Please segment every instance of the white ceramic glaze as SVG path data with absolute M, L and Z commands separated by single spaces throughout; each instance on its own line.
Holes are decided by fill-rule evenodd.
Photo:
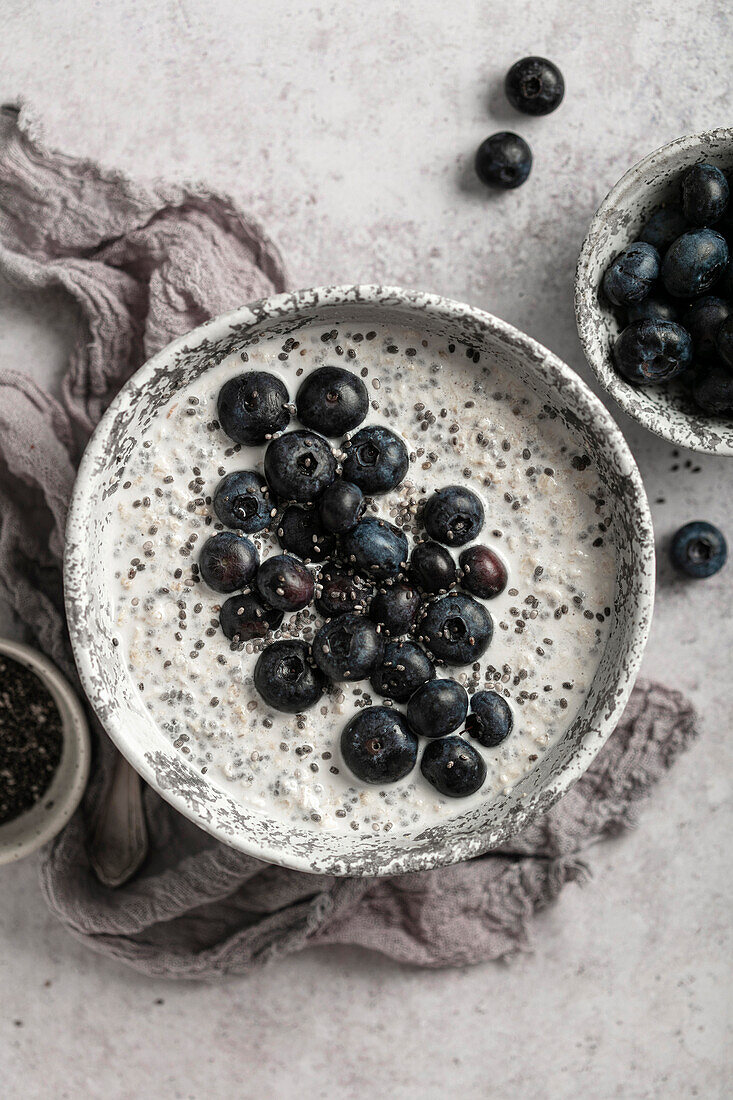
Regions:
M 708 162 L 727 172 L 733 169 L 733 129 L 721 128 L 713 131 L 682 137 L 654 151 L 631 168 L 607 195 L 593 218 L 581 250 L 575 277 L 575 305 L 578 330 L 587 360 L 601 384 L 627 413 L 648 429 L 675 445 L 710 454 L 733 455 L 733 416 L 710 416 L 702 413 L 678 386 L 639 387 L 632 385 L 616 372 L 610 351 L 621 328 L 611 309 L 598 297 L 603 275 L 611 260 L 627 245 L 636 239 L 645 222 L 662 205 L 678 197 L 680 176 L 686 168 L 697 163 Z
M 510 836 L 551 805 L 586 768 L 615 727 L 637 674 L 650 623 L 654 584 L 654 543 L 647 502 L 636 466 L 621 433 L 602 404 L 567 366 L 536 342 L 487 313 L 432 295 L 386 287 L 350 286 L 305 290 L 256 302 L 214 320 L 170 344 L 138 371 L 116 398 L 97 429 L 81 464 L 67 525 L 65 595 L 72 642 L 84 689 L 115 744 L 154 789 L 200 826 L 240 851 L 274 863 L 316 873 L 371 875 L 417 870 L 478 855 Z M 117 493 L 130 458 L 152 422 L 183 387 L 262 334 L 290 334 L 313 322 L 328 324 L 408 324 L 426 334 L 446 337 L 511 370 L 542 398 L 547 414 L 561 419 L 570 438 L 595 465 L 609 500 L 614 500 L 614 539 L 617 550 L 617 578 L 610 638 L 586 701 L 568 731 L 532 772 L 507 793 L 407 839 L 398 835 L 334 834 L 291 826 L 234 801 L 209 774 L 201 775 L 155 725 L 131 679 L 122 653 L 112 645 L 112 600 L 105 579 L 105 551 Z
M 0 826 L 0 865 L 15 861 L 31 853 L 53 838 L 62 829 L 76 809 L 85 789 L 89 773 L 91 750 L 88 726 L 83 706 L 67 682 L 49 660 L 33 649 L 15 641 L 0 639 L 0 653 L 30 669 L 49 690 L 58 708 L 62 720 L 63 746 L 61 761 L 48 789 L 40 800 L 27 812 Z

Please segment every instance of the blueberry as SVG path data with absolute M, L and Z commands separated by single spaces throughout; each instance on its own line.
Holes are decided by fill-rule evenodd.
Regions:
M 343 477 L 357 485 L 364 493 L 377 494 L 393 490 L 401 484 L 408 470 L 409 460 L 407 449 L 402 439 L 389 429 L 379 425 L 369 425 L 361 430 L 343 445 L 346 455 L 343 465 Z
M 385 580 L 397 576 L 406 565 L 408 554 L 408 544 L 406 536 L 397 528 L 386 521 L 373 516 L 368 516 L 359 522 L 355 528 L 342 536 L 341 542 L 342 550 L 347 562 L 360 572 L 377 580 Z
M 345 369 L 333 366 L 324 366 L 312 372 L 301 384 L 296 399 L 296 406 L 299 418 L 306 426 L 327 436 L 340 436 L 356 428 L 365 418 L 369 410 L 369 400 L 366 387 L 362 379 Z
M 729 259 L 728 245 L 720 234 L 708 227 L 684 233 L 669 247 L 662 263 L 662 280 L 667 291 L 675 297 L 694 298 L 706 293 L 724 273 Z
M 357 485 L 337 478 L 324 492 L 319 503 L 319 510 L 321 521 L 326 530 L 339 534 L 342 534 L 354 528 L 363 516 L 366 509 L 366 504 L 362 490 Z
M 484 521 L 484 508 L 478 496 L 465 486 L 451 485 L 436 491 L 428 500 L 425 506 L 423 517 L 424 525 L 431 538 L 449 546 L 461 546 L 475 539 L 481 531 Z
M 307 606 L 313 599 L 315 586 L 312 574 L 302 562 L 286 554 L 272 556 L 263 561 L 257 572 L 255 583 L 259 595 L 266 604 L 276 609 L 284 611 L 297 611 Z
M 222 386 L 218 396 L 218 419 L 223 429 L 229 437 L 241 444 L 261 444 L 277 432 L 284 430 L 290 421 L 290 414 L 288 410 L 289 394 L 283 382 L 275 376 L 266 372 L 250 371 L 230 379 Z
M 427 593 L 445 592 L 455 585 L 457 578 L 457 568 L 450 552 L 434 540 L 416 544 L 411 554 L 408 573 L 410 578 L 419 589 Z
M 725 538 L 718 528 L 704 521 L 694 521 L 685 525 L 677 531 L 672 540 L 670 551 L 673 564 L 676 568 L 690 577 L 698 579 L 706 578 L 715 574 L 724 566 L 727 559 L 727 547 Z
M 643 300 L 649 293 L 660 272 L 660 262 L 659 255 L 653 245 L 639 241 L 631 244 L 617 255 L 606 270 L 603 279 L 603 290 L 606 296 L 614 305 L 624 306 Z
M 529 146 L 523 138 L 511 132 L 500 132 L 492 135 L 483 141 L 475 154 L 475 171 L 480 180 L 488 186 L 504 189 L 513 189 L 524 183 L 530 174 L 532 163 L 532 154 Z
M 475 793 L 480 789 L 486 778 L 487 768 L 484 760 L 474 747 L 460 736 L 452 735 L 446 737 L 432 740 L 426 745 L 421 762 L 421 773 L 442 795 L 450 797 L 464 797 Z
M 230 593 L 246 587 L 256 572 L 259 561 L 258 553 L 253 543 L 247 538 L 231 532 L 222 532 L 208 538 L 203 545 L 199 558 L 200 575 L 205 582 L 216 591 L 222 593 Z
M 344 762 L 354 775 L 363 782 L 376 784 L 396 782 L 408 775 L 417 761 L 418 741 L 408 727 L 403 715 L 391 707 L 373 706 L 363 709 L 351 718 L 342 732 L 340 746 Z
M 722 322 L 717 332 L 716 341 L 716 349 L 720 358 L 729 368 L 733 368 L 733 317 L 729 315 Z
M 213 505 L 216 515 L 223 524 L 249 534 L 263 530 L 270 521 L 271 505 L 267 486 L 262 476 L 251 470 L 243 470 L 228 474 L 218 485 L 213 498 Z
M 696 164 L 687 169 L 682 176 L 681 191 L 684 214 L 690 224 L 697 226 L 709 226 L 718 221 L 725 212 L 729 197 L 729 185 L 721 169 L 709 164 Z
M 493 691 L 479 691 L 471 698 L 470 713 L 466 721 L 466 729 L 483 747 L 492 748 L 502 743 L 511 732 L 514 724 L 512 711 L 505 698 Z
M 415 587 L 407 583 L 396 582 L 379 588 L 370 606 L 369 615 L 372 620 L 383 627 L 384 631 L 391 637 L 399 637 L 411 631 L 415 624 L 420 606 L 420 597 Z
M 461 665 L 477 660 L 487 649 L 493 634 L 493 622 L 487 609 L 470 596 L 461 594 L 449 594 L 434 601 L 428 605 L 418 625 L 420 639 L 436 657 L 451 665 Z
M 244 593 L 230 597 L 222 606 L 219 615 L 220 624 L 223 632 L 228 639 L 237 642 L 244 642 L 252 639 L 265 637 L 270 631 L 277 629 L 283 619 L 283 612 L 264 605 L 253 593 Z
M 515 62 L 509 70 L 505 79 L 505 93 L 512 106 L 526 114 L 536 116 L 549 114 L 559 106 L 564 96 L 565 87 L 563 76 L 555 64 L 543 57 L 531 56 Z
M 328 441 L 308 430 L 297 430 L 278 437 L 270 442 L 265 452 L 264 465 L 265 476 L 272 491 L 278 499 L 303 503 L 315 501 L 336 477 L 336 460 Z
M 370 620 L 358 613 L 346 613 L 327 622 L 317 632 L 313 642 L 313 657 L 320 669 L 330 680 L 339 681 L 343 680 L 356 681 L 364 679 L 370 675 L 381 662 L 384 648 L 384 639 Z
M 702 411 L 710 415 L 719 415 L 733 411 L 733 374 L 729 368 L 718 364 L 705 367 L 696 375 L 692 390 L 693 399 Z
M 628 322 L 643 320 L 678 321 L 678 309 L 669 299 L 653 294 L 649 294 L 645 299 L 628 307 L 626 314 Z
M 439 738 L 451 733 L 464 723 L 468 709 L 468 697 L 465 688 L 454 679 L 432 679 L 418 688 L 410 698 L 407 707 L 407 719 L 411 729 L 417 734 L 429 738 Z
M 372 673 L 370 683 L 375 692 L 398 702 L 406 702 L 421 685 L 435 677 L 435 667 L 422 648 L 410 641 L 391 641 L 386 643 L 381 663 Z
M 685 329 L 677 323 L 661 321 L 642 320 L 633 322 L 627 326 L 616 340 L 613 351 L 617 369 L 626 379 L 638 385 L 648 385 L 668 381 L 682 373 L 692 363 L 692 341 Z
M 275 642 L 265 648 L 260 655 L 255 666 L 254 681 L 256 689 L 268 705 L 276 710 L 288 713 L 301 713 L 319 701 L 326 685 L 320 672 L 313 664 L 308 645 L 301 641 L 289 640 Z
M 313 506 L 290 505 L 284 510 L 277 527 L 276 534 L 281 547 L 294 553 L 306 561 L 321 561 L 332 553 L 335 543 L 334 536 L 325 532 L 320 523 L 318 513 Z
M 651 245 L 656 249 L 660 256 L 664 254 L 671 244 L 688 229 L 687 221 L 680 207 L 673 205 L 662 207 L 651 216 L 640 233 L 640 240 Z
M 328 562 L 322 569 L 319 578 L 320 591 L 315 600 L 315 607 L 322 616 L 329 618 L 349 612 L 357 612 L 366 613 L 369 609 L 374 591 L 374 585 L 360 576 Z
M 696 362 L 713 362 L 718 355 L 717 338 L 722 325 L 733 312 L 731 305 L 719 297 L 707 296 L 693 302 L 685 314 L 682 322 L 685 329 L 689 332 L 692 339 Z M 733 337 L 733 325 L 730 333 Z
M 498 596 L 506 586 L 508 578 L 506 566 L 494 551 L 484 545 L 475 545 L 461 552 L 459 562 L 463 574 L 460 583 L 465 590 L 478 598 L 489 599 Z

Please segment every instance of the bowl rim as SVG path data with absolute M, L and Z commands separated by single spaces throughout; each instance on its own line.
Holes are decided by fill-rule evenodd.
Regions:
M 654 150 L 629 167 L 603 199 L 592 218 L 582 244 L 576 267 L 574 283 L 574 303 L 577 329 L 586 360 L 601 386 L 631 418 L 656 435 L 674 445 L 700 453 L 723 456 L 733 456 L 733 431 L 727 433 L 729 442 L 722 436 L 718 445 L 711 447 L 691 432 L 689 415 L 673 409 L 660 410 L 656 415 L 651 410 L 639 409 L 637 400 L 641 391 L 622 378 L 614 368 L 609 354 L 594 346 L 589 330 L 604 317 L 598 297 L 597 286 L 593 285 L 589 272 L 596 250 L 595 238 L 599 227 L 607 221 L 611 210 L 625 207 L 629 192 L 637 186 L 651 170 L 658 170 L 672 164 L 680 152 L 698 148 L 701 152 L 714 143 L 727 142 L 733 144 L 733 128 L 719 127 L 712 130 L 683 135 Z
M 651 515 L 641 476 L 625 438 L 606 407 L 581 378 L 556 355 L 512 325 L 476 307 L 436 294 L 375 284 L 327 286 L 274 295 L 223 313 L 170 342 L 152 357 L 125 383 L 102 417 L 84 452 L 73 491 L 67 519 L 64 564 L 64 592 L 73 652 L 85 694 L 96 711 L 91 649 L 82 644 L 76 628 L 82 607 L 70 596 L 72 575 L 85 575 L 84 513 L 87 506 L 91 473 L 105 444 L 108 428 L 134 392 L 181 350 L 189 350 L 205 339 L 212 342 L 229 334 L 232 326 L 278 319 L 310 309 L 371 306 L 416 309 L 451 322 L 468 317 L 500 341 L 516 349 L 548 383 L 581 398 L 589 406 L 616 461 L 633 484 L 637 511 L 639 582 L 628 625 L 631 638 L 615 691 L 615 709 L 604 713 L 569 761 L 542 789 L 543 810 L 547 809 L 582 775 L 615 728 L 635 682 L 650 629 L 655 589 L 655 550 Z M 154 768 L 125 738 L 125 730 L 115 715 L 101 723 L 113 742 L 143 779 L 178 811 L 214 837 L 238 851 L 269 863 L 309 873 L 359 877 L 402 873 L 450 864 L 482 854 L 522 828 L 535 816 L 533 806 L 518 808 L 507 831 L 487 830 L 450 838 L 439 848 L 405 849 L 398 859 L 378 863 L 365 858 L 363 868 L 342 856 L 299 855 L 241 835 L 229 836 L 193 809 L 180 792 L 159 786 Z
M 83 704 L 69 683 L 53 663 L 36 649 L 13 639 L 0 638 L 0 653 L 29 668 L 49 690 L 58 708 L 62 719 L 63 753 L 71 752 L 73 770 L 67 782 L 62 785 L 63 756 L 49 787 L 40 800 L 24 813 L 0 826 L 0 865 L 7 865 L 29 855 L 55 837 L 67 823 L 79 805 L 88 781 L 91 761 L 91 745 L 88 722 Z M 53 797 L 53 807 L 47 810 L 42 804 L 48 797 Z

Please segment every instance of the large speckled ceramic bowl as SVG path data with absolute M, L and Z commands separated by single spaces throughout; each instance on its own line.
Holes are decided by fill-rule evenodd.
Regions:
M 65 576 L 67 615 L 76 659 L 85 691 L 114 742 L 147 782 L 182 813 L 227 844 L 263 860 L 306 871 L 342 875 L 375 875 L 417 870 L 472 857 L 506 839 L 552 805 L 583 772 L 614 729 L 634 681 L 645 644 L 652 611 L 654 580 L 653 537 L 648 507 L 640 476 L 624 439 L 608 412 L 577 376 L 545 348 L 502 321 L 469 306 L 426 294 L 389 288 L 356 286 L 307 290 L 259 301 L 216 319 L 177 340 L 151 359 L 124 387 L 107 412 L 88 447 L 81 466 L 68 519 Z M 155 725 L 127 671 L 124 657 L 111 646 L 113 608 L 108 574 L 113 500 L 132 454 L 174 394 L 260 334 L 291 334 L 313 321 L 329 325 L 395 323 L 473 348 L 510 371 L 540 396 L 549 415 L 557 415 L 575 444 L 592 458 L 614 509 L 617 578 L 610 638 L 581 711 L 564 736 L 510 792 L 409 839 L 395 833 L 336 835 L 284 824 L 231 799 L 209 774 L 202 776 Z
M 650 215 L 664 203 L 678 198 L 681 173 L 695 163 L 709 162 L 727 172 L 733 169 L 733 129 L 718 129 L 713 131 L 682 137 L 650 154 L 631 168 L 607 195 L 593 218 L 578 260 L 575 284 L 575 304 L 578 329 L 587 360 L 601 384 L 627 413 L 651 431 L 676 445 L 711 454 L 733 455 L 733 417 L 704 415 L 679 385 L 644 387 L 633 386 L 618 374 L 613 363 L 611 349 L 621 327 L 610 308 L 598 295 L 603 275 L 614 256 L 635 239 Z

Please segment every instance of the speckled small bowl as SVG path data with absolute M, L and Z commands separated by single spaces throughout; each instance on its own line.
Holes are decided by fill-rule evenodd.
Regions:
M 66 528 L 65 591 L 69 628 L 83 687 L 111 738 L 148 784 L 195 823 L 229 845 L 256 858 L 304 871 L 340 875 L 377 875 L 419 870 L 476 856 L 506 839 L 547 809 L 584 772 L 615 727 L 637 675 L 651 619 L 654 584 L 654 542 L 648 506 L 640 476 L 624 438 L 608 412 L 575 373 L 542 346 L 504 322 L 473 307 L 428 294 L 378 286 L 349 286 L 306 290 L 258 301 L 214 320 L 175 341 L 149 361 L 121 390 L 99 425 L 81 464 Z M 173 749 L 165 732 L 156 725 L 128 671 L 123 652 L 112 645 L 114 609 L 107 573 L 115 494 L 125 475 L 126 466 L 154 419 L 163 414 L 172 396 L 231 354 L 244 351 L 255 337 L 295 335 L 301 327 L 314 322 L 329 326 L 407 325 L 415 332 L 481 351 L 482 358 L 509 370 L 540 398 L 547 413 L 565 427 L 569 444 L 582 449 L 596 467 L 613 509 L 614 541 L 617 548 L 617 577 L 609 640 L 587 697 L 565 734 L 512 790 L 452 818 L 417 835 L 337 833 L 290 824 L 232 799 L 210 772 L 203 776 L 186 757 Z
M 40 800 L 24 814 L 0 826 L 0 865 L 7 864 L 30 854 L 59 833 L 76 809 L 85 789 L 89 773 L 91 750 L 88 726 L 83 706 L 68 683 L 51 662 L 35 650 L 15 641 L 0 638 L 0 653 L 31 670 L 50 692 L 58 708 L 62 720 L 63 748 L 60 763 L 48 789 Z
M 675 445 L 710 454 L 733 455 L 733 416 L 705 416 L 678 385 L 643 387 L 633 386 L 618 374 L 613 363 L 611 349 L 621 328 L 611 309 L 598 295 L 603 275 L 614 256 L 635 239 L 648 218 L 663 204 L 677 198 L 681 173 L 689 166 L 706 161 L 726 171 L 733 169 L 733 130 L 720 128 L 713 131 L 682 137 L 654 151 L 631 168 L 607 195 L 593 218 L 581 250 L 575 277 L 575 305 L 578 330 L 587 360 L 601 384 L 627 413 L 648 429 Z

